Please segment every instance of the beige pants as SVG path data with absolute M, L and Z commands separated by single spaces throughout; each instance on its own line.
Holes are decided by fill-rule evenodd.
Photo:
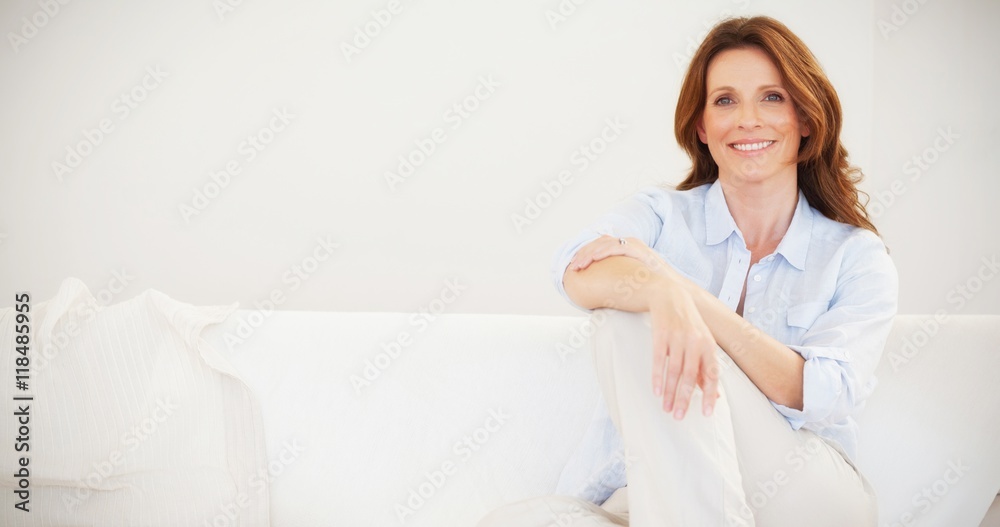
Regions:
M 871 486 L 835 445 L 806 430 L 793 429 L 724 351 L 717 351 L 721 367 L 720 394 L 712 417 L 701 415 L 701 389 L 695 391 L 685 418 L 679 422 L 662 410 L 662 399 L 652 394 L 652 341 L 648 313 L 637 314 L 605 309 L 607 319 L 597 328 L 592 344 L 597 375 L 613 421 L 625 443 L 628 486 L 618 490 L 601 506 L 565 496 L 547 496 L 528 499 L 501 507 L 482 519 L 477 527 L 541 527 L 626 526 L 638 527 L 765 526 L 865 527 L 877 525 L 876 498 Z

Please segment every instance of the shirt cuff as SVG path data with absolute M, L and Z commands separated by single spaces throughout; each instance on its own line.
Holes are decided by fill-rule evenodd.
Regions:
M 563 281 L 563 277 L 570 262 L 578 250 L 587 244 L 599 238 L 604 234 L 596 232 L 589 236 L 584 238 L 580 241 L 570 242 L 563 246 L 556 254 L 552 266 L 552 276 L 556 289 L 563 298 L 574 307 L 587 313 L 592 313 L 594 309 L 585 308 L 575 303 L 566 293 Z
M 806 361 L 803 367 L 803 409 L 799 410 L 772 402 L 773 406 L 787 419 L 795 431 L 807 423 L 824 420 L 833 415 L 847 415 L 850 411 L 850 397 L 847 397 L 848 387 L 847 370 L 851 355 L 845 348 L 831 347 L 797 346 L 792 345 L 788 347 L 800 354 Z

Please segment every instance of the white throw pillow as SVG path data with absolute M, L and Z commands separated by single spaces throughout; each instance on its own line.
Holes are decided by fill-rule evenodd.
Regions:
M 264 526 L 269 524 L 267 471 L 260 416 L 250 391 L 221 357 L 199 336 L 204 326 L 222 321 L 236 307 L 196 307 L 175 301 L 151 289 L 126 302 L 101 308 L 81 280 L 65 279 L 55 299 L 45 302 L 31 298 L 31 376 L 27 392 L 16 389 L 13 353 L 5 351 L 0 365 L 1 393 L 7 409 L 13 397 L 31 395 L 34 400 L 22 401 L 28 435 L 26 478 L 15 476 L 22 467 L 12 448 L 0 457 L 1 525 L 119 526 Z M 15 341 L 15 308 L 0 309 L 0 342 L 6 351 Z M 10 413 L 0 419 L 0 436 L 11 442 L 21 426 Z M 14 492 L 25 479 L 30 493 L 18 497 Z M 15 507 L 21 502 L 28 513 Z

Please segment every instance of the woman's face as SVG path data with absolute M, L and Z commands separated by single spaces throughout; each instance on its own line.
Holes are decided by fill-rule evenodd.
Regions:
M 776 182 L 788 178 L 795 182 L 797 154 L 801 138 L 808 135 L 809 129 L 800 119 L 776 67 L 765 53 L 755 48 L 725 50 L 716 55 L 708 65 L 706 88 L 707 94 L 706 105 L 697 128 L 700 140 L 707 145 L 712 156 L 719 167 L 719 180 L 732 183 L 758 183 L 768 181 Z

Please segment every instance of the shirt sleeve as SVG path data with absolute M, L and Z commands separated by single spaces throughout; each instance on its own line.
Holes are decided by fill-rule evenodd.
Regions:
M 558 248 L 552 261 L 552 278 L 559 294 L 573 306 L 588 313 L 594 310 L 581 307 L 571 300 L 564 288 L 563 277 L 569 263 L 580 248 L 604 235 L 619 237 L 632 237 L 640 239 L 649 247 L 653 247 L 662 232 L 664 220 L 671 208 L 670 194 L 660 187 L 647 187 L 629 198 L 620 202 L 609 212 L 601 216 L 594 222 Z
M 874 373 L 880 359 L 897 310 L 898 296 L 898 278 L 896 269 L 880 239 L 868 230 L 847 241 L 834 295 L 828 306 L 805 304 L 788 309 L 788 325 L 808 328 L 799 344 L 788 346 L 805 358 L 803 374 L 803 409 L 799 410 L 773 403 L 777 410 L 786 417 L 794 430 L 817 421 L 844 421 L 860 409 L 877 384 Z

